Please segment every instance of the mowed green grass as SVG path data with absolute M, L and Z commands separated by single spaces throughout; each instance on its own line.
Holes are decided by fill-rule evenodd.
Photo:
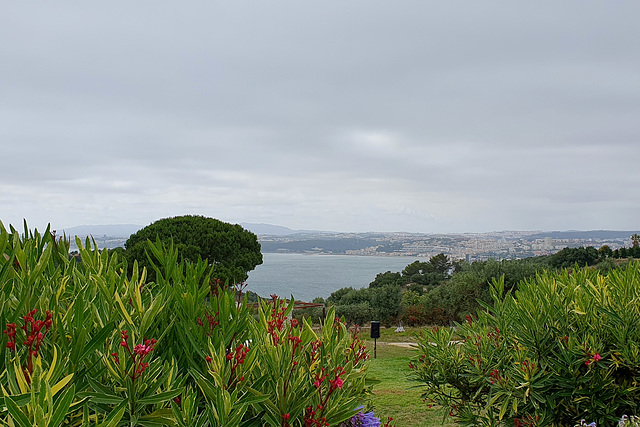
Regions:
M 379 342 L 416 342 L 416 334 L 421 333 L 419 332 L 425 328 L 423 327 L 404 327 L 404 332 L 395 332 L 396 327 L 380 327 L 380 338 L 377 338 Z M 366 329 L 367 336 L 370 335 L 370 329 Z
M 443 423 L 441 414 L 437 413 L 435 408 L 430 408 L 422 401 L 420 388 L 415 387 L 418 383 L 408 381 L 409 370 L 408 366 L 411 357 L 415 351 L 409 348 L 405 348 L 389 344 L 377 343 L 377 358 L 374 359 L 374 340 L 367 340 L 367 347 L 370 351 L 371 361 L 369 375 L 382 382 L 374 386 L 372 403 L 375 414 L 384 422 L 387 417 L 392 417 L 395 425 L 399 427 L 454 426 L 454 423 Z

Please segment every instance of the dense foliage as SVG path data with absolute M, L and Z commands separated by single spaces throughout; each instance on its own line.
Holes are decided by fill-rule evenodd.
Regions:
M 430 258 L 428 262 L 416 261 L 409 264 L 403 269 L 401 273 L 393 273 L 389 271 L 378 274 L 374 280 L 369 285 L 370 288 L 393 284 L 403 286 L 412 284 L 422 286 L 420 287 L 436 285 L 449 278 L 451 274 L 461 269 L 462 263 L 458 261 L 454 262 L 448 257 L 441 253 Z
M 445 328 L 427 330 L 420 339 L 418 355 L 412 363 L 413 376 L 425 389 L 424 398 L 439 405 L 461 425 L 504 425 L 527 426 L 539 425 L 572 426 L 585 419 L 603 426 L 616 424 L 622 416 L 640 413 L 640 304 L 640 262 L 633 262 L 624 270 L 615 270 L 606 275 L 588 268 L 543 273 L 522 283 L 515 292 L 505 292 L 505 283 L 499 280 L 491 288 L 492 305 L 487 304 L 477 318 L 470 316 L 456 330 Z
M 178 217 L 167 218 L 159 220 L 131 235 L 125 244 L 125 255 L 131 266 L 135 260 L 140 267 L 146 267 L 150 274 L 150 278 L 154 279 L 154 270 L 151 263 L 158 260 L 149 259 L 149 242 L 155 242 L 160 241 L 166 245 L 172 242 L 177 250 L 180 260 L 187 260 L 197 264 L 199 259 L 206 260 L 213 268 L 213 277 L 232 283 L 244 282 L 247 278 L 247 273 L 262 263 L 261 248 L 256 235 L 236 224 L 230 224 L 211 218 L 187 215 Z
M 442 325 L 450 325 L 465 318 L 467 314 L 475 313 L 480 307 L 481 302 L 490 302 L 490 285 L 493 280 L 504 277 L 506 289 L 515 288 L 520 281 L 534 276 L 545 268 L 546 264 L 539 259 L 530 258 L 522 260 L 507 260 L 499 261 L 491 260 L 460 264 L 457 271 L 448 279 L 443 281 L 438 285 L 427 290 L 421 296 L 409 291 L 404 294 L 400 319 L 407 325 L 431 324 Z
M 334 292 L 324 301 L 327 305 L 336 307 L 336 311 L 345 317 L 349 323 L 363 324 L 371 320 L 378 320 L 387 325 L 401 323 L 408 326 L 431 325 L 449 325 L 464 320 L 467 315 L 473 314 L 485 304 L 491 304 L 490 286 L 493 281 L 503 277 L 506 290 L 516 290 L 519 283 L 546 270 L 558 270 L 566 268 L 593 266 L 604 274 L 626 267 L 630 259 L 640 258 L 640 236 L 632 237 L 633 247 L 612 250 L 606 246 L 596 249 L 592 247 L 566 248 L 552 255 L 513 260 L 493 260 L 469 262 L 451 260 L 443 254 L 436 255 L 427 262 L 417 261 L 410 263 L 400 272 L 388 271 L 377 275 L 368 288 L 358 289 L 346 287 Z M 317 319 L 317 312 L 310 317 Z
M 331 306 L 335 305 L 336 312 L 339 316 L 343 316 L 347 319 L 349 323 L 362 325 L 372 320 L 378 320 L 387 324 L 394 322 L 399 314 L 399 309 L 401 302 L 401 287 L 390 285 L 380 287 L 357 290 L 349 287 L 340 289 L 327 298 L 326 303 Z
M 406 266 L 402 272 L 393 273 L 389 271 L 377 275 L 369 287 L 357 290 L 350 287 L 343 288 L 331 294 L 324 302 L 330 306 L 335 306 L 337 313 L 344 316 L 349 323 L 363 324 L 375 319 L 389 325 L 399 322 L 409 326 L 430 324 L 447 325 L 464 318 L 468 313 L 474 313 L 480 306 L 479 301 L 490 302 L 489 286 L 492 280 L 505 276 L 506 285 L 509 289 L 515 287 L 521 280 L 531 277 L 549 265 L 546 258 L 531 258 L 522 260 L 482 261 L 471 263 L 450 261 L 443 253 L 431 258 L 429 262 L 416 261 Z
M 206 262 L 181 260 L 176 246 L 159 242 L 148 245 L 156 280 L 151 283 L 135 261 L 129 275 L 117 253 L 98 250 L 78 240 L 80 260 L 68 257 L 69 242 L 56 238 L 47 230 L 42 234 L 25 229 L 23 235 L 12 229 L 10 235 L 0 223 L 0 323 L 6 328 L 0 336 L 0 359 L 5 362 L 0 374 L 0 424 L 12 426 L 226 426 L 335 426 L 355 415 L 364 403 L 371 385 L 366 378 L 368 363 L 364 344 L 329 310 L 329 320 L 321 329 L 313 329 L 309 323 L 288 320 L 293 305 L 275 297 L 252 310 L 233 288 L 212 285 L 213 273 Z

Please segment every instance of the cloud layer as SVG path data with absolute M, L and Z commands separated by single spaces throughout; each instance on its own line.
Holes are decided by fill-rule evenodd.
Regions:
M 190 213 L 210 216 L 233 222 L 267 222 L 296 228 L 365 231 L 459 232 L 513 229 L 637 229 L 640 140 L 640 36 L 636 22 L 640 5 L 632 2 L 541 1 L 526 5 L 503 1 L 472 2 L 394 1 L 349 1 L 195 2 L 177 5 L 117 1 L 97 5 L 66 2 L 5 5 L 0 22 L 0 120 L 0 221 L 19 225 L 24 218 L 37 227 L 48 222 L 59 228 L 82 224 L 129 223 L 147 224 L 160 218 Z

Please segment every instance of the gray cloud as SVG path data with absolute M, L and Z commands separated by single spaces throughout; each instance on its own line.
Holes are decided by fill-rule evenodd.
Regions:
M 500 229 L 637 228 L 640 139 L 640 58 L 636 52 L 640 39 L 635 20 L 640 10 L 636 3 L 585 1 L 520 4 L 496 0 L 485 2 L 363 1 L 347 2 L 194 2 L 184 5 L 112 2 L 99 5 L 64 2 L 7 5 L 0 16 L 0 115 L 0 220 L 19 224 L 23 217 L 37 224 L 52 222 L 57 228 L 89 223 L 146 223 L 171 215 L 197 213 L 235 222 L 268 222 L 292 227 L 344 230 L 481 231 Z

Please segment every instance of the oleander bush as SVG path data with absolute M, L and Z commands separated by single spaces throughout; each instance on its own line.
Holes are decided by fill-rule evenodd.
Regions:
M 633 262 L 624 270 L 612 270 L 605 277 L 595 269 L 575 267 L 572 271 L 544 272 L 523 283 L 513 292 L 504 292 L 504 281 L 495 281 L 491 289 L 493 305 L 484 304 L 484 309 L 453 330 L 436 328 L 426 331 L 419 339 L 419 350 L 411 364 L 412 378 L 424 388 L 424 397 L 427 403 L 442 405 L 444 417 L 452 417 L 461 425 L 497 425 L 530 426 L 536 425 L 573 426 L 585 420 L 604 426 L 616 425 L 624 414 L 640 414 L 640 262 Z M 454 334 L 462 339 L 454 342 Z
M 275 297 L 253 309 L 234 287 L 228 287 L 213 278 L 210 266 L 202 262 L 179 261 L 175 246 L 158 241 L 148 244 L 155 280 L 148 281 L 145 269 L 129 265 L 114 251 L 98 250 L 91 241 L 78 241 L 79 259 L 69 256 L 69 242 L 56 236 L 48 229 L 41 234 L 26 227 L 22 233 L 0 225 L 0 322 L 5 329 L 0 337 L 0 359 L 5 362 L 0 372 L 0 425 L 15 426 L 281 426 L 333 426 L 352 418 L 366 402 L 373 381 L 366 378 L 368 363 L 364 345 L 330 309 L 329 320 L 318 333 L 307 323 L 288 320 L 294 303 Z

